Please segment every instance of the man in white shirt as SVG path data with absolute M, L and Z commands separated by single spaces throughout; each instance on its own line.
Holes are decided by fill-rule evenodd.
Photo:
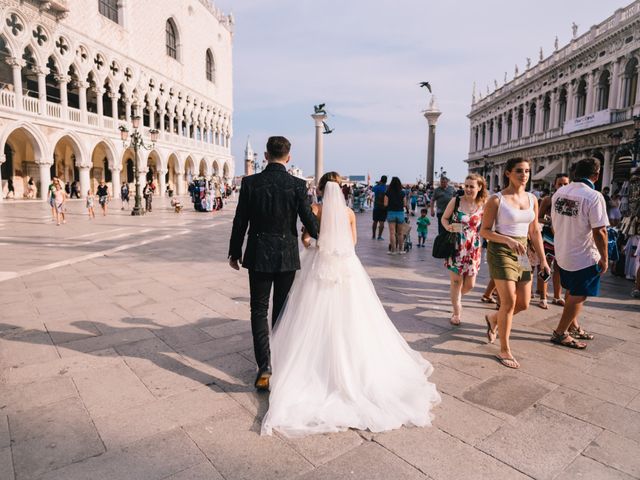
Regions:
M 551 212 L 554 235 L 555 258 L 559 267 L 562 287 L 567 290 L 565 304 L 560 321 L 551 338 L 553 343 L 571 348 L 584 349 L 588 344 L 577 340 L 582 339 L 592 340 L 593 336 L 582 329 L 577 322 L 577 318 L 587 297 L 599 295 L 600 277 L 608 270 L 607 227 L 609 225 L 604 197 L 594 189 L 600 173 L 600 163 L 598 159 L 591 158 L 582 160 L 577 163 L 573 182 L 560 188 L 553 196 Z

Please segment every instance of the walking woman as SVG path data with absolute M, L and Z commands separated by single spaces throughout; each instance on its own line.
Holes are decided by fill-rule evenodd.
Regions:
M 390 237 L 389 244 L 389 254 L 404 254 L 403 241 L 404 236 L 400 227 L 405 223 L 405 210 L 407 206 L 407 200 L 399 177 L 393 177 L 386 191 L 384 199 L 384 205 L 387 210 L 387 221 L 389 225 L 389 233 Z
M 496 336 L 496 326 L 500 341 L 500 353 L 497 357 L 501 364 L 510 368 L 519 368 L 519 364 L 511 352 L 509 340 L 513 316 L 519 312 L 528 309 L 531 295 L 531 271 L 526 252 L 527 236 L 537 252 L 543 252 L 543 244 L 538 222 L 538 206 L 536 198 L 525 190 L 530 174 L 530 164 L 528 160 L 520 158 L 512 158 L 505 165 L 505 176 L 508 181 L 508 186 L 489 199 L 485 208 L 481 231 L 481 236 L 488 240 L 487 259 L 491 278 L 495 281 L 500 300 L 499 312 L 485 316 L 487 327 L 487 336 L 489 343 L 494 343 Z M 540 269 L 548 274 L 550 270 L 545 256 L 540 257 Z
M 465 179 L 463 196 L 451 199 L 444 212 L 441 220 L 443 228 L 450 232 L 457 232 L 459 237 L 456 251 L 454 256 L 446 260 L 445 265 L 449 271 L 451 283 L 450 288 L 450 293 L 453 311 L 450 323 L 457 326 L 461 321 L 462 308 L 461 297 L 473 289 L 481 261 L 481 248 L 482 242 L 479 235 L 479 230 L 487 197 L 486 181 L 479 174 L 470 174 Z

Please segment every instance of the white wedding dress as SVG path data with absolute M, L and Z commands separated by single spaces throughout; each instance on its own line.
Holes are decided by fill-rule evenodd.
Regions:
M 346 430 L 352 428 L 377 432 L 398 428 L 403 425 L 426 426 L 431 424 L 433 406 L 441 401 L 434 384 L 427 380 L 433 369 L 430 363 L 410 348 L 389 319 L 364 268 L 355 253 L 344 197 L 337 183 L 328 181 L 324 192 L 320 235 L 316 246 L 301 251 L 301 269 L 297 274 L 284 309 L 274 330 L 271 342 L 273 375 L 270 381 L 271 388 L 269 409 L 262 423 L 262 434 L 271 435 L 274 429 L 289 437 Z

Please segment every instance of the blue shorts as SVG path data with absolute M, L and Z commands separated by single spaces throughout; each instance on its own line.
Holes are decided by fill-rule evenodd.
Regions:
M 427 237 L 427 232 L 422 232 L 418 231 L 417 234 L 418 234 L 418 238 L 422 238 L 426 239 Z
M 404 211 L 388 211 L 387 214 L 387 219 L 388 223 L 405 223 L 405 215 Z
M 559 268 L 561 283 L 562 287 L 568 290 L 569 293 L 573 296 L 585 296 L 589 297 L 594 296 L 599 296 L 600 284 L 600 269 L 597 264 L 577 271 L 569 271 Z

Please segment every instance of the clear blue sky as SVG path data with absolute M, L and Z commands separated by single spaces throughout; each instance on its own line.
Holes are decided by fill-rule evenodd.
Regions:
M 238 174 L 242 174 L 245 142 L 249 134 L 254 148 L 261 156 L 268 135 L 285 135 L 293 142 L 293 164 L 302 168 L 306 176 L 313 174 L 314 130 L 312 118 L 313 105 L 324 102 L 330 115 L 328 122 L 336 132 L 325 136 L 325 170 L 335 170 L 344 175 L 399 176 L 403 182 L 412 182 L 426 170 L 426 121 L 421 114 L 428 102 L 427 91 L 416 86 L 419 81 L 430 81 L 442 113 L 437 129 L 436 169 L 443 165 L 453 179 L 463 180 L 470 133 L 468 120 L 473 82 L 486 94 L 486 85 L 493 89 L 494 79 L 502 84 L 505 71 L 512 79 L 516 63 L 523 72 L 527 56 L 536 64 L 541 45 L 546 56 L 552 52 L 556 34 L 562 47 L 571 37 L 571 23 L 576 21 L 580 35 L 630 2 L 621 0 L 539 0 L 534 3 L 521 0 L 448 1 L 408 0 L 342 0 L 218 0 L 215 5 L 235 15 L 234 60 L 234 135 L 232 148 Z

